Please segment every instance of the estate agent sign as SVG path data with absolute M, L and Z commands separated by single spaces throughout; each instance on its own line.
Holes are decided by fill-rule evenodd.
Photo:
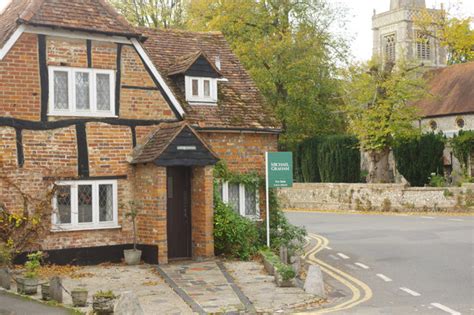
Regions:
M 269 205 L 269 188 L 277 188 L 292 187 L 293 183 L 293 161 L 291 152 L 266 152 L 265 157 L 266 163 L 266 216 L 267 220 L 266 224 L 267 228 L 267 246 L 270 246 Z

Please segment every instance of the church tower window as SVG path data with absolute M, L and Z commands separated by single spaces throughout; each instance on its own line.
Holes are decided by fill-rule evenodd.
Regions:
M 417 32 L 416 37 L 416 50 L 417 58 L 421 60 L 430 60 L 431 58 L 431 47 L 430 42 L 429 35 L 421 33 L 422 32 Z
M 386 61 L 395 61 L 396 57 L 396 37 L 395 33 L 391 33 L 393 34 L 385 35 L 384 38 L 383 42 L 384 46 L 384 57 Z

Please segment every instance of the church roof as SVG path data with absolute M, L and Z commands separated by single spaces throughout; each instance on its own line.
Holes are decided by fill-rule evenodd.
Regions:
M 453 115 L 460 114 L 474 113 L 474 61 L 469 63 L 454 65 L 430 71 L 427 75 L 428 77 L 428 89 L 430 96 L 416 103 L 421 110 L 422 117 L 432 117 Z

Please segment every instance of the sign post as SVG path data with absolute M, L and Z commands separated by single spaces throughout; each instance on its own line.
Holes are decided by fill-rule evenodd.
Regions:
M 270 224 L 269 201 L 269 188 L 275 188 L 292 187 L 293 181 L 293 161 L 291 152 L 265 152 L 266 192 L 266 226 L 267 246 L 270 247 Z

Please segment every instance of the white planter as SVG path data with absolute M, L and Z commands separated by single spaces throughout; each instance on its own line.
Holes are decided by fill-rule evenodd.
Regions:
M 141 250 L 129 249 L 131 250 L 124 250 L 124 256 L 126 264 L 131 265 L 136 265 L 140 263 L 141 256 L 142 252 Z

